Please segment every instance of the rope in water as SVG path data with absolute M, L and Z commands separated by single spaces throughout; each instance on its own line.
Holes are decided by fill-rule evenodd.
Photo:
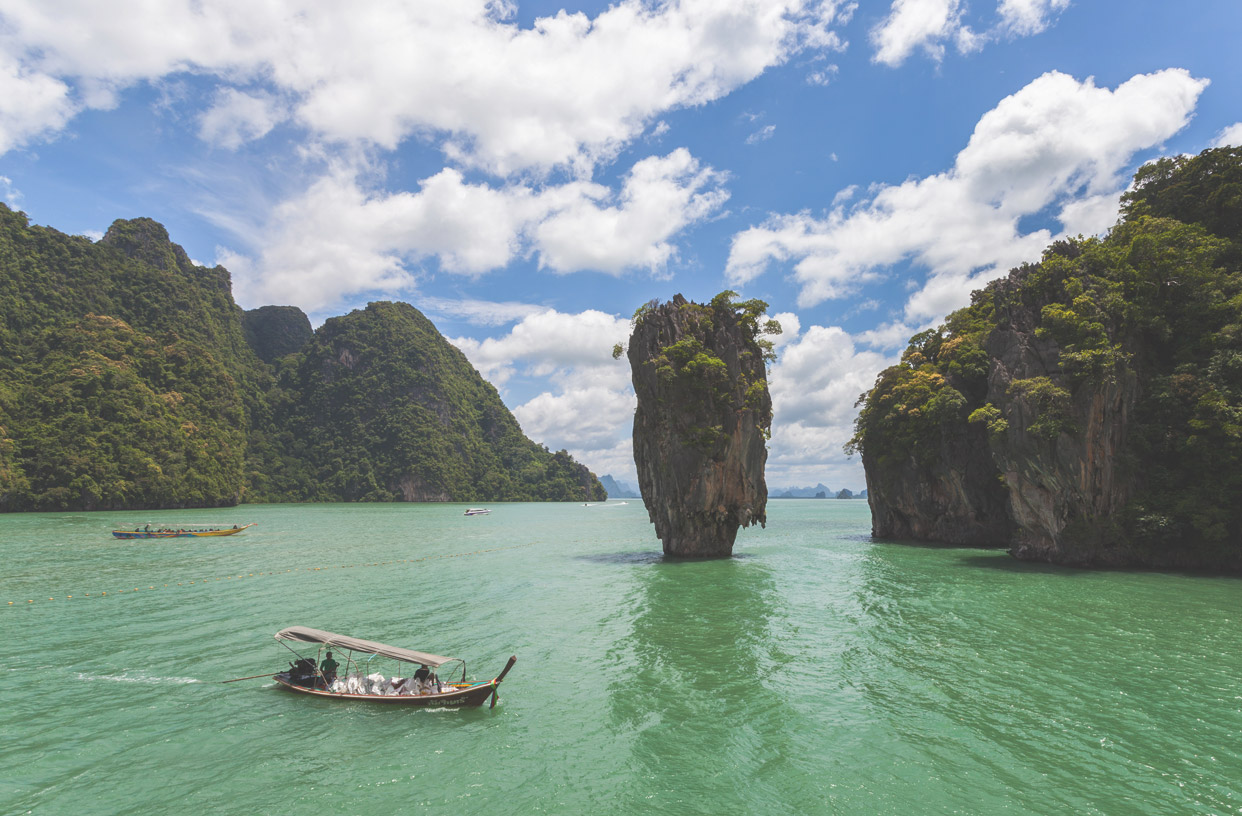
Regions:
M 208 579 L 151 585 L 145 588 L 135 587 L 131 590 L 122 589 L 111 592 L 102 592 L 61 595 L 59 600 L 78 600 L 86 598 L 98 598 L 137 593 L 141 591 L 147 592 L 161 588 L 203 585 L 224 580 L 241 579 L 253 577 L 281 575 L 299 572 L 306 572 L 386 566 L 403 563 L 415 563 L 440 559 L 455 558 L 511 550 L 532 546 L 535 542 L 524 544 L 466 552 L 425 556 L 420 558 L 402 559 L 388 561 L 340 565 L 324 567 L 302 567 L 270 572 L 251 572 Z M 27 599 L 24 603 L 9 601 L 2 608 L 19 608 L 38 603 L 45 603 L 58 600 L 58 597 L 48 597 L 45 602 L 41 597 L 37 599 Z

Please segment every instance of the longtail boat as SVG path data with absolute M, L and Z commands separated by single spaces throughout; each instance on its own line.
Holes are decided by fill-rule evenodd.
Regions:
M 293 691 L 333 699 L 374 701 L 387 704 L 432 707 L 478 707 L 491 698 L 491 707 L 495 706 L 498 686 L 516 662 L 516 656 L 511 656 L 500 674 L 490 681 L 466 682 L 465 660 L 420 652 L 307 627 L 293 626 L 277 632 L 274 637 L 297 657 L 288 670 L 272 675 L 276 682 Z M 441 682 L 433 671 L 446 665 L 461 663 L 461 679 L 456 682 Z M 386 676 L 371 664 L 374 657 L 388 658 L 397 662 L 397 670 Z M 314 657 L 306 656 L 289 646 L 286 641 L 316 646 Z M 333 657 L 333 648 L 345 654 Z
M 120 539 L 146 539 L 192 537 L 213 537 L 234 535 L 256 524 L 251 523 L 239 526 L 225 527 L 206 524 L 182 525 L 175 528 L 163 527 L 152 530 L 149 525 L 131 530 L 123 529 L 111 531 L 113 536 Z

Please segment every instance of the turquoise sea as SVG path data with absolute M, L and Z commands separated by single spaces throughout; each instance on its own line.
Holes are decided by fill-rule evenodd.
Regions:
M 595 814 L 1242 814 L 1242 579 L 1160 573 L 1083 571 L 1017 563 L 1002 552 L 875 542 L 864 501 L 773 500 L 767 528 L 741 531 L 734 559 L 666 563 L 640 500 L 594 504 L 494 504 L 490 516 L 464 518 L 465 504 L 277 505 L 172 512 L 0 515 L 0 814 Z M 226 684 L 218 681 L 282 670 L 291 656 L 271 635 L 295 623 L 466 659 L 468 675 L 490 680 L 512 653 L 519 657 L 494 710 L 422 710 L 320 700 L 284 691 L 265 678 Z M 119 541 L 108 532 L 124 523 L 180 524 L 258 522 L 243 535 L 211 540 Z

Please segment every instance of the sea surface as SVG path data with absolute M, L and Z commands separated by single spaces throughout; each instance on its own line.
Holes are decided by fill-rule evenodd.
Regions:
M 741 531 L 734 558 L 693 563 L 665 561 L 640 499 L 596 504 L 492 504 L 489 516 L 464 517 L 465 504 L 257 505 L 206 511 L 0 515 L 0 814 L 657 814 L 1242 814 L 1242 579 L 1152 572 L 1085 571 L 1019 563 L 1002 552 L 872 541 L 866 501 L 770 500 L 767 528 Z M 465 659 L 467 676 L 487 681 L 517 654 L 494 709 L 426 710 L 316 699 L 277 688 L 270 679 L 221 681 L 282 670 L 293 656 L 272 634 L 289 625 L 305 625 Z M 123 542 L 109 536 L 115 525 L 257 522 L 257 527 L 229 538 Z

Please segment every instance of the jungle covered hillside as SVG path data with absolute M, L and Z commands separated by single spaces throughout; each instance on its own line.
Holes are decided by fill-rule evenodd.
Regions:
M 265 307 L 246 313 L 234 304 L 228 270 L 195 265 L 160 225 L 151 219 L 117 220 L 99 242 L 30 224 L 24 214 L 0 207 L 0 510 L 118 509 L 231 505 L 243 501 L 463 500 L 595 500 L 605 495 L 596 478 L 564 452 L 553 453 L 526 438 L 497 394 L 417 310 L 405 304 L 376 304 L 312 330 L 306 316 L 294 307 Z
M 913 337 L 899 364 L 881 373 L 873 389 L 864 395 L 852 446 L 862 453 L 877 536 L 1008 546 L 1019 557 L 1068 563 L 1242 569 L 1242 330 L 1242 148 L 1219 148 L 1191 157 L 1166 158 L 1143 167 L 1123 200 L 1122 219 L 1107 237 L 1065 240 L 1048 247 L 1040 263 L 1022 266 L 972 296 L 972 305 L 950 315 L 943 325 Z

